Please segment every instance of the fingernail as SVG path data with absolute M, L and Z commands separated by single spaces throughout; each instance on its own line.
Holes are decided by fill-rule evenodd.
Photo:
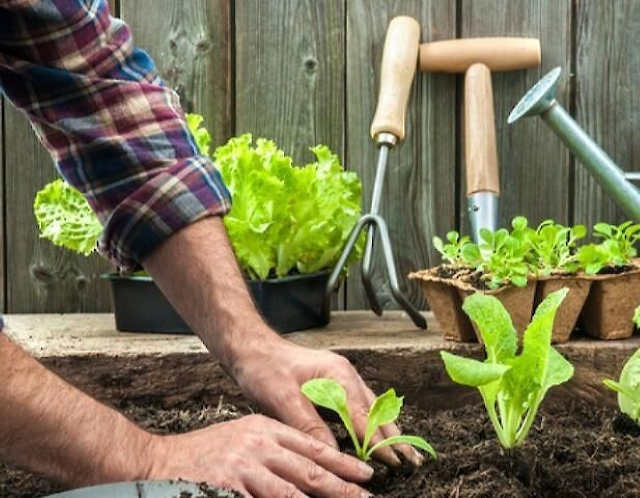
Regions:
M 360 463 L 359 464 L 359 468 L 363 475 L 364 475 L 369 478 L 373 475 L 374 471 L 372 467 L 367 464 L 363 462 L 362 462 Z
M 363 491 L 361 495 L 362 498 L 372 498 L 375 496 L 369 492 Z
M 412 454 L 411 452 L 412 457 L 411 462 L 416 466 L 422 466 L 424 462 L 424 456 L 415 450 L 412 450 Z
M 396 466 L 397 467 L 401 465 L 401 461 L 400 460 L 395 453 L 391 453 L 389 459 L 392 466 Z

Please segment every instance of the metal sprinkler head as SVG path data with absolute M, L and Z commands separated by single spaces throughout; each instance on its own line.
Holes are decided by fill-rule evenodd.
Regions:
M 630 183 L 629 178 L 625 174 L 606 153 L 603 149 L 598 146 L 555 99 L 557 83 L 562 69 L 558 67 L 548 73 L 535 85 L 529 90 L 511 112 L 508 118 L 509 125 L 523 117 L 538 115 L 549 126 L 586 168 L 603 189 L 625 212 L 632 220 L 640 220 L 640 190 Z
M 521 118 L 536 115 L 542 114 L 552 106 L 555 100 L 557 85 L 562 71 L 561 67 L 557 67 L 549 72 L 530 89 L 521 99 L 511 112 L 507 120 L 508 124 L 512 124 Z

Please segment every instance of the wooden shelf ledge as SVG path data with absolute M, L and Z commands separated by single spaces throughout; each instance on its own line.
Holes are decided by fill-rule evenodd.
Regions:
M 194 396 L 218 398 L 221 394 L 232 400 L 240 398 L 240 393 L 215 360 L 211 358 L 198 338 L 191 335 L 121 333 L 116 331 L 113 314 L 11 314 L 5 316 L 6 334 L 60 375 L 106 402 L 119 403 L 129 400 L 151 399 L 170 405 Z M 402 311 L 388 311 L 380 318 L 367 311 L 334 312 L 330 324 L 325 328 L 287 334 L 288 339 L 314 349 L 331 349 L 347 356 L 376 390 L 381 390 L 393 386 L 411 401 L 429 409 L 446 408 L 480 400 L 476 391 L 452 384 L 443 369 L 438 352 L 445 350 L 477 357 L 482 357 L 481 345 L 455 343 L 443 340 L 437 322 L 430 313 L 425 313 L 429 324 L 429 331 L 418 330 Z M 581 338 L 556 347 L 576 366 L 576 374 L 570 382 L 552 390 L 552 399 L 564 402 L 579 397 L 599 403 L 615 403 L 615 395 L 602 386 L 601 379 L 606 376 L 617 377 L 623 363 L 640 345 L 640 337 L 617 341 L 599 341 Z

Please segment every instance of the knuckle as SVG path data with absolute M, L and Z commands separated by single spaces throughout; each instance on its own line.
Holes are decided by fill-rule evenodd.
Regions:
M 318 439 L 312 438 L 309 442 L 310 450 L 312 457 L 315 459 L 322 457 L 326 453 L 328 446 L 324 443 Z
M 362 490 L 358 486 L 348 483 L 344 481 L 340 481 L 340 483 L 338 486 L 338 496 L 343 496 L 349 498 L 362 498 Z
M 301 496 L 299 491 L 296 486 L 290 483 L 286 483 L 283 488 L 282 491 L 282 498 L 298 498 Z
M 314 462 L 310 461 L 306 465 L 306 482 L 310 488 L 315 489 L 319 487 L 320 483 L 322 483 L 325 477 L 325 473 L 324 469 Z

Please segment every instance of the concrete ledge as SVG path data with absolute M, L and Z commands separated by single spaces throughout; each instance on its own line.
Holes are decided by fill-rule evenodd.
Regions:
M 171 405 L 194 396 L 215 399 L 222 394 L 230 401 L 241 402 L 239 391 L 217 363 L 210 357 L 197 337 L 180 335 L 118 333 L 115 329 L 113 316 L 109 314 L 80 314 L 58 315 L 5 315 L 8 335 L 60 375 L 100 399 L 116 405 L 124 401 L 150 399 Z M 429 410 L 452 407 L 480 399 L 474 390 L 452 384 L 442 367 L 439 351 L 444 349 L 458 353 L 482 357 L 480 345 L 453 343 L 442 339 L 438 324 L 430 313 L 425 313 L 429 323 L 429 331 L 417 330 L 403 312 L 392 311 L 379 318 L 367 311 L 334 313 L 330 325 L 322 329 L 294 333 L 287 336 L 291 341 L 316 349 L 331 349 L 347 356 L 376 390 L 381 390 L 393 386 L 410 401 Z M 576 366 L 576 375 L 570 382 L 552 391 L 554 400 L 567 403 L 571 398 L 582 397 L 600 403 L 615 403 L 615 395 L 602 386 L 601 379 L 606 376 L 617 376 L 624 362 L 640 345 L 640 337 L 621 341 L 596 341 L 585 339 L 574 340 L 557 348 Z

